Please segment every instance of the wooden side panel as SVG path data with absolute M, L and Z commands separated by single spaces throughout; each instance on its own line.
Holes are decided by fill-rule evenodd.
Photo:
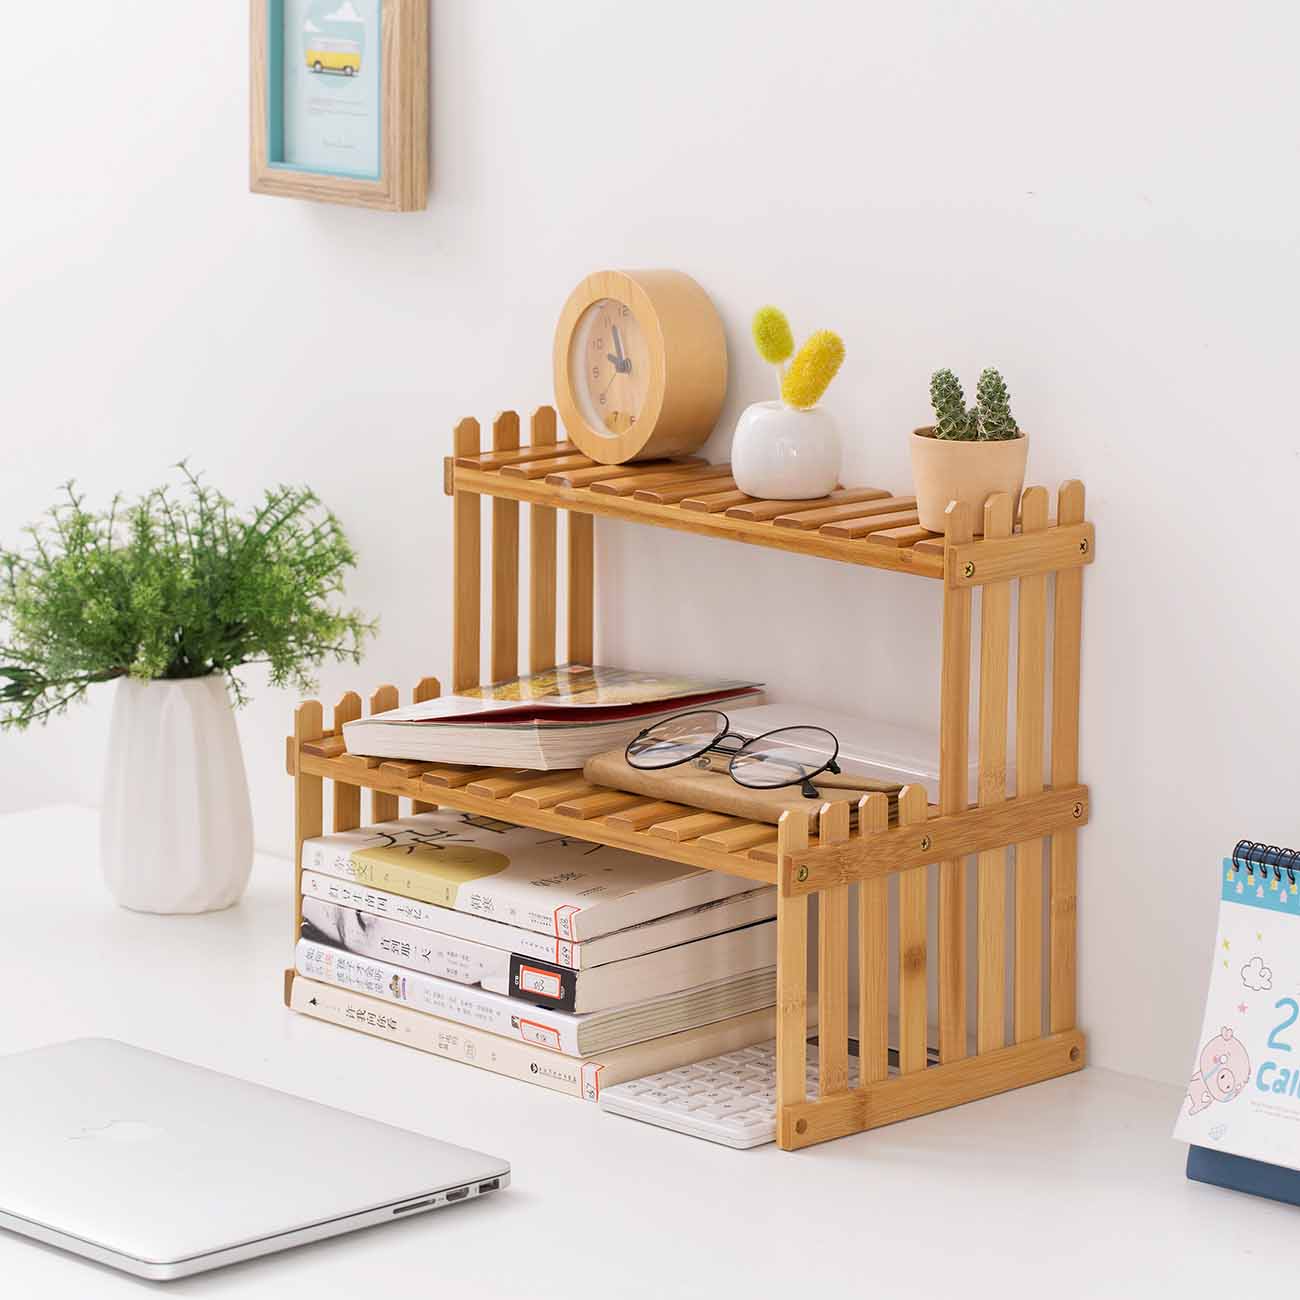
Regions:
M 1039 794 L 1043 787 L 1045 728 L 1045 670 L 1047 607 L 1046 575 L 1021 577 L 1019 584 L 1017 689 L 1016 694 L 1017 795 Z M 1016 1043 L 1038 1038 L 1042 1031 L 1043 993 L 1042 983 L 1043 927 L 1043 840 L 1039 838 L 1016 844 L 1014 1031 Z M 1030 534 L 1047 528 L 1050 496 L 1043 486 L 1025 489 L 1021 504 L 1021 533 Z
M 968 738 L 970 695 L 971 591 L 944 585 L 940 718 L 940 811 L 954 814 L 968 807 Z M 940 1059 L 946 1063 L 966 1055 L 966 863 L 962 858 L 941 862 L 939 885 L 939 1031 Z M 955 501 L 948 506 L 946 536 L 949 547 L 972 540 L 972 525 L 966 505 Z
M 508 680 L 518 676 L 519 612 L 519 502 L 495 496 L 492 501 L 492 547 L 490 677 L 493 682 Z M 492 444 L 494 451 L 512 451 L 520 446 L 520 421 L 516 411 L 502 411 L 493 421 Z
M 568 627 L 568 662 L 576 664 L 592 664 L 594 656 L 594 520 L 591 515 L 568 511 L 568 572 L 567 595 Z
M 899 936 L 898 949 L 899 971 L 899 1068 L 902 1073 L 924 1070 L 927 1057 L 927 868 L 920 867 L 899 875 Z M 926 821 L 928 812 L 926 792 L 922 786 L 910 785 L 903 788 L 898 798 L 898 819 L 900 826 L 911 826 Z
M 399 815 L 399 802 L 397 796 L 376 790 L 371 790 L 371 824 L 394 819 Z M 370 714 L 380 713 L 398 707 L 400 701 L 397 688 L 389 683 L 379 687 L 370 698 Z
M 778 1118 L 785 1107 L 806 1102 L 807 977 L 808 899 L 779 893 L 777 903 L 778 948 L 777 961 L 777 1027 L 776 1034 Z M 808 846 L 808 825 L 805 817 L 786 811 L 778 824 L 778 852 L 782 856 Z M 787 1145 L 779 1135 L 780 1145 Z
M 849 886 L 843 885 L 822 891 L 819 897 L 818 994 L 819 1085 L 822 1098 L 848 1087 L 848 975 L 849 953 Z M 847 802 L 831 802 L 823 805 L 820 812 L 819 842 L 829 843 L 847 840 L 849 836 L 849 806 Z
M 1053 634 L 1051 779 L 1054 786 L 1077 783 L 1081 630 L 1082 569 L 1074 568 L 1057 572 Z M 1064 831 L 1052 836 L 1050 915 L 1050 955 L 1051 987 L 1048 1023 L 1053 1034 L 1074 1027 L 1076 1022 L 1077 900 L 1077 831 Z M 1073 479 L 1060 486 L 1057 515 L 1059 525 L 1082 523 L 1085 506 L 1083 483 Z
M 415 686 L 412 698 L 412 703 L 419 703 L 438 698 L 441 692 L 440 682 L 436 677 L 426 676 Z M 418 813 L 435 811 L 437 807 L 436 803 L 420 800 L 412 800 L 412 813 Z
M 481 669 L 481 499 L 477 493 L 455 491 L 453 507 L 453 605 L 452 690 L 457 692 L 479 684 Z M 466 418 L 455 427 L 453 452 L 457 456 L 475 456 L 481 451 L 480 430 L 477 419 Z
M 538 672 L 554 666 L 556 662 L 557 563 L 557 513 L 554 507 L 529 504 L 530 543 L 529 548 L 529 672 Z M 553 407 L 537 407 L 531 418 L 530 442 L 536 447 L 554 446 L 556 442 L 556 415 Z
M 302 919 L 301 900 L 302 848 L 304 841 L 322 835 L 324 826 L 323 780 L 320 776 L 306 775 L 301 770 L 299 758 L 303 744 L 320 738 L 324 734 L 322 706 L 315 700 L 300 704 L 294 714 L 295 855 L 295 905 L 293 939 L 296 944 L 300 932 Z
M 1006 788 L 1011 582 L 995 582 L 982 587 L 979 699 L 979 806 L 986 807 L 1005 802 Z M 1005 1046 L 1006 892 L 1006 848 L 985 849 L 978 857 L 977 942 L 977 1050 L 982 1053 Z M 984 511 L 984 537 L 991 540 L 1012 535 L 1012 502 L 1006 493 L 990 496 Z
M 888 973 L 888 881 L 884 878 L 859 883 L 859 1048 L 860 1080 L 863 1085 L 885 1079 L 888 1073 L 888 1022 L 889 1000 Z M 859 834 L 864 835 L 885 831 L 888 826 L 889 800 L 884 793 L 874 793 L 863 797 L 858 806 Z
M 361 825 L 361 787 L 336 781 L 332 785 L 332 830 L 336 832 L 354 829 Z M 349 691 L 341 697 L 333 712 L 333 729 L 337 737 L 342 737 L 344 723 L 361 717 L 362 703 L 359 694 Z

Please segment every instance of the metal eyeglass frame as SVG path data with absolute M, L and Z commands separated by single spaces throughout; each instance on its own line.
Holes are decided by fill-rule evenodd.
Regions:
M 813 784 L 813 778 L 826 771 L 839 776 L 841 769 L 837 762 L 839 747 L 838 737 L 828 729 L 814 724 L 791 724 L 751 737 L 730 730 L 729 716 L 719 710 L 690 710 L 664 718 L 637 733 L 625 746 L 625 759 L 629 765 L 643 771 L 660 771 L 690 763 L 710 770 L 707 755 L 714 753 L 728 756 L 727 774 L 738 784 L 750 789 L 779 789 L 800 786 L 803 797 L 815 799 L 824 797 Z M 735 758 L 751 744 L 786 731 L 812 729 L 821 730 L 832 739 L 834 750 L 829 760 L 810 772 L 804 773 L 792 780 L 775 784 L 755 785 L 740 779 L 733 770 Z M 723 730 L 710 742 L 693 753 L 672 762 L 650 766 L 638 766 L 631 752 L 633 744 L 661 726 L 679 719 L 706 714 L 714 715 L 723 719 Z M 741 742 L 738 747 L 728 747 L 721 743 L 729 739 Z M 699 759 L 706 759 L 701 766 Z

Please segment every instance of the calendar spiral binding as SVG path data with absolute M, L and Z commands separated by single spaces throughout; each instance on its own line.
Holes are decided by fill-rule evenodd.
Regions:
M 1237 870 L 1245 870 L 1252 878 L 1257 870 L 1266 879 L 1271 869 L 1275 880 L 1280 881 L 1285 870 L 1290 886 L 1294 888 L 1297 882 L 1297 871 L 1300 867 L 1300 851 L 1248 840 L 1240 840 L 1234 848 L 1231 861 Z

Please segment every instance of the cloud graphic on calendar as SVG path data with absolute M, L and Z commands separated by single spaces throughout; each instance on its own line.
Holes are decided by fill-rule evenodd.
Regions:
M 1266 966 L 1261 956 L 1254 956 L 1241 970 L 1241 976 L 1243 984 L 1252 991 L 1263 991 L 1272 989 L 1272 969 Z
M 324 16 L 326 21 L 337 22 L 365 22 L 363 17 L 349 0 L 345 0 L 336 12 Z

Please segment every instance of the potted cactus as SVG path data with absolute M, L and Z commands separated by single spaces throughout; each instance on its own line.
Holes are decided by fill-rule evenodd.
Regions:
M 1007 386 L 997 369 L 986 368 L 979 377 L 975 404 L 967 409 L 961 383 L 950 369 L 934 371 L 929 388 L 936 424 L 915 430 L 911 437 L 912 466 L 920 525 L 935 532 L 944 532 L 946 509 L 953 499 L 968 504 L 974 531 L 982 531 L 983 507 L 990 494 L 1006 492 L 1015 507 L 1024 482 L 1029 437 L 1019 429 L 1010 409 Z
M 845 349 L 841 338 L 827 329 L 813 333 L 796 354 L 789 322 L 779 309 L 768 306 L 757 311 L 753 324 L 753 336 L 759 355 L 778 369 L 780 400 L 753 403 L 742 413 L 736 428 L 731 455 L 732 473 L 738 488 L 750 496 L 779 500 L 802 500 L 823 497 L 837 485 L 840 466 L 840 440 L 833 418 L 817 404 L 842 364 Z

